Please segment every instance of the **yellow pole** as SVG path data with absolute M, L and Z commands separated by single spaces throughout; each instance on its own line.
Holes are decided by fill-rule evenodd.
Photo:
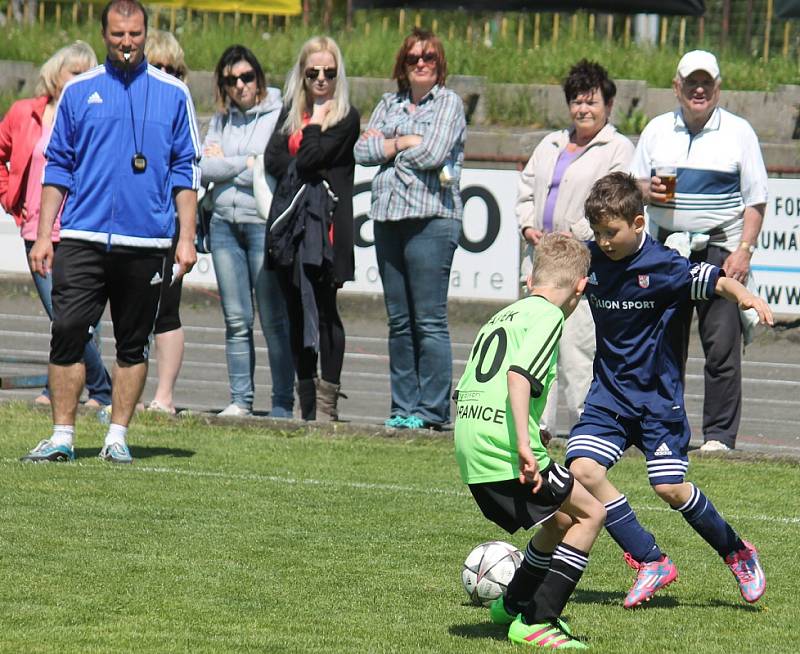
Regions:
M 770 37 L 772 17 L 773 17 L 773 0 L 767 0 L 766 16 L 765 25 L 764 42 L 763 57 L 764 63 L 768 63 L 769 59 Z
M 553 15 L 553 23 L 552 42 L 555 47 L 558 42 L 559 36 L 560 14 L 556 12 Z
M 79 6 L 78 2 L 74 2 L 72 6 L 72 24 L 75 25 L 78 21 L 78 16 Z
M 686 21 L 686 17 L 681 17 L 679 25 L 679 52 L 682 53 L 685 51 L 685 43 Z
M 626 15 L 624 25 L 624 35 L 623 39 L 624 47 L 628 48 L 630 44 L 631 28 L 631 15 Z
M 784 23 L 783 43 L 782 52 L 783 59 L 787 59 L 789 54 L 790 23 L 787 19 Z
M 541 20 L 541 16 L 538 12 L 534 14 L 534 49 L 538 49 L 540 46 L 540 40 Z
M 665 15 L 661 19 L 659 44 L 661 49 L 665 48 L 667 38 L 668 28 L 668 19 Z
M 595 32 L 595 28 L 596 18 L 595 14 L 590 14 L 588 18 L 588 26 L 587 30 L 589 34 L 590 39 L 594 40 Z
M 573 13 L 571 20 L 571 26 L 570 30 L 571 40 L 575 40 L 577 36 L 577 29 L 578 17 L 577 13 Z
M 524 41 L 524 31 L 525 27 L 524 14 L 520 14 L 518 21 L 517 30 L 517 46 L 521 49 L 523 45 Z
M 39 3 L 38 18 L 40 26 L 44 24 L 45 14 L 45 4 L 44 0 L 41 0 Z M 13 4 L 9 1 L 9 8 Z
M 175 32 L 177 17 L 176 12 L 176 8 L 173 6 L 170 11 L 170 32 Z
M 614 18 L 612 14 L 609 14 L 607 18 L 606 35 L 607 42 L 613 40 L 613 30 Z
M 403 34 L 405 31 L 405 9 L 400 9 L 398 17 L 398 29 L 400 34 Z

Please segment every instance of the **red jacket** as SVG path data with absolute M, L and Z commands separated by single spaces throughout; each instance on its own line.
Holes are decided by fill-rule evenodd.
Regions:
M 8 111 L 0 124 L 0 202 L 5 210 L 13 216 L 18 226 L 22 224 L 22 210 L 25 199 L 28 172 L 33 150 L 42 133 L 42 117 L 49 98 L 44 96 L 16 101 Z

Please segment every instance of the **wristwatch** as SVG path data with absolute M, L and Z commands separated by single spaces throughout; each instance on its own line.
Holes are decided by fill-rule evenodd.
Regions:
M 742 250 L 746 250 L 751 255 L 754 253 L 755 249 L 755 245 L 749 243 L 749 242 L 745 241 L 741 241 L 739 245 L 739 249 Z

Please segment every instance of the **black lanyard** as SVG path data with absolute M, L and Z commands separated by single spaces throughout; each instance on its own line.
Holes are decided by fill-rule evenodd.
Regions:
M 141 148 L 138 146 L 135 125 L 132 96 L 130 86 L 132 82 L 129 78 L 130 71 L 126 71 L 126 80 L 128 83 L 126 87 L 129 103 L 130 114 L 135 153 L 132 158 L 131 163 L 134 173 L 143 173 L 147 167 L 147 160 L 143 153 L 146 130 L 146 123 L 149 100 L 149 75 L 145 69 L 145 75 L 147 76 L 146 83 L 145 104 L 141 137 Z

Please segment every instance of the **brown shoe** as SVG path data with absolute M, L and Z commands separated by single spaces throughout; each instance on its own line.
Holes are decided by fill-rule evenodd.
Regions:
M 338 399 L 342 397 L 346 398 L 347 396 L 340 392 L 340 385 L 331 383 L 321 379 L 317 383 L 317 409 L 323 415 L 322 419 L 326 419 L 332 421 L 339 421 L 338 406 Z

